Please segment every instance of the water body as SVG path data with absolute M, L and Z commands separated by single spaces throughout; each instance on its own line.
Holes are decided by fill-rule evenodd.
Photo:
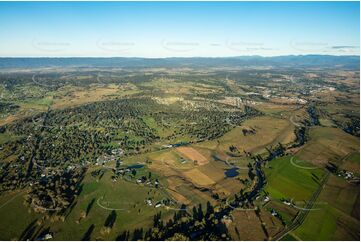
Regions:
M 227 169 L 225 172 L 225 176 L 228 177 L 234 177 L 239 175 L 238 168 L 234 167 L 233 168 Z
M 141 164 L 136 164 L 134 165 L 129 166 L 126 168 L 133 169 L 139 169 L 145 166 Z

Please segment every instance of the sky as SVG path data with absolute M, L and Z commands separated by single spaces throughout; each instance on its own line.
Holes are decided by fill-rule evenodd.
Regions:
M 7 57 L 117 57 L 216 57 L 260 55 L 265 56 L 319 54 L 342 55 L 360 55 L 360 2 L 0 2 L 0 57 Z

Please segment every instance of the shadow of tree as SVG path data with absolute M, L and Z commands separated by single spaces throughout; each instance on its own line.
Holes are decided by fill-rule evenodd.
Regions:
M 91 235 L 95 227 L 93 223 L 88 229 L 83 236 L 82 241 L 90 241 L 91 239 Z
M 118 235 L 115 240 L 118 241 L 124 241 L 129 240 L 130 234 L 130 232 L 128 231 L 124 231 L 123 233 Z
M 108 216 L 104 224 L 105 228 L 106 227 L 112 228 L 116 220 L 117 216 L 116 212 L 113 209 L 112 211 Z
M 67 213 L 65 217 L 66 218 L 70 215 L 74 208 L 77 204 L 77 201 L 74 201 L 69 208 Z
M 31 238 L 35 231 L 35 228 L 38 226 L 36 225 L 37 219 L 36 219 L 32 221 L 25 229 L 20 236 L 20 239 L 18 240 L 26 240 Z
M 95 200 L 95 199 L 94 197 L 88 205 L 86 211 L 86 215 L 87 217 L 94 204 Z
M 50 227 L 44 228 L 46 229 L 40 230 L 43 228 L 41 227 L 38 231 L 42 230 L 41 231 L 40 233 L 35 233 L 38 234 L 35 238 L 35 234 L 33 240 L 43 240 L 43 238 L 45 235 L 50 233 Z

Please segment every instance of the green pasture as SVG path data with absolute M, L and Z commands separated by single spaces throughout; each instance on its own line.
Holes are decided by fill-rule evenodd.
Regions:
M 325 172 L 321 169 L 305 169 L 299 168 L 295 166 L 290 162 L 291 156 L 286 156 L 270 161 L 268 167 L 264 169 L 267 180 L 267 184 L 264 190 L 270 193 L 271 198 L 276 199 L 293 199 L 296 201 L 301 201 L 308 200 L 312 196 L 313 192 L 317 190 L 319 184 L 314 180 L 317 179 L 321 180 Z

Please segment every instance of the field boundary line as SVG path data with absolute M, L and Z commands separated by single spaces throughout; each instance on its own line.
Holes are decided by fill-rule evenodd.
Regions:
M 14 199 L 18 197 L 24 193 L 24 191 L 23 191 L 18 194 L 14 196 L 5 202 L 5 203 L 0 206 L 0 209 L 4 207 L 9 203 L 14 200 Z
M 294 163 L 294 157 L 293 155 L 290 159 L 290 163 L 294 166 L 301 169 L 306 169 L 310 170 L 317 169 L 320 168 L 315 166 L 311 167 L 301 166 L 297 164 Z
M 307 203 L 303 210 L 300 211 L 293 220 L 291 224 L 282 231 L 281 231 L 272 238 L 272 240 L 276 241 L 280 240 L 285 236 L 292 231 L 293 231 L 299 227 L 304 221 L 308 214 L 312 208 L 319 195 L 323 189 L 330 175 L 330 172 L 327 172 L 320 184 L 318 188 L 314 193 Z

